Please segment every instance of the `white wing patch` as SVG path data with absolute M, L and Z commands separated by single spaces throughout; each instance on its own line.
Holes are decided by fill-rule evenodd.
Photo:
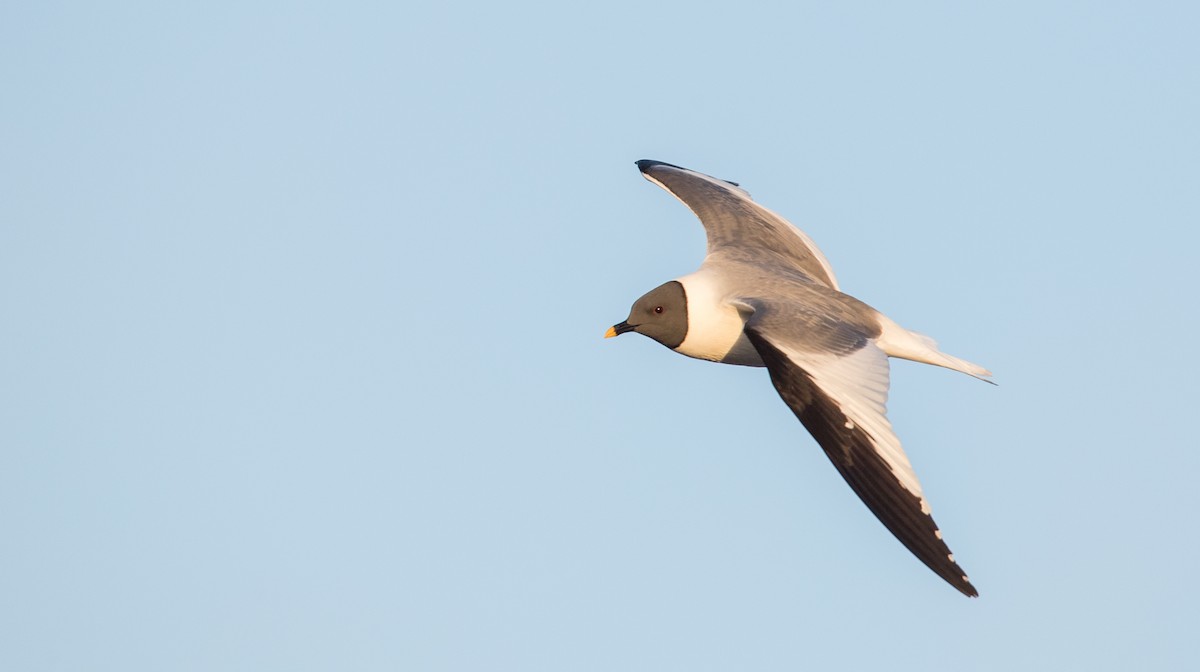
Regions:
M 874 449 L 886 462 L 901 485 L 908 491 L 920 499 L 922 513 L 929 514 L 930 510 L 916 475 L 886 416 L 886 407 L 889 384 L 888 356 L 871 340 L 866 346 L 848 355 L 819 355 L 796 350 L 781 344 L 775 344 L 791 361 L 808 373 L 825 394 L 833 400 L 847 417 L 846 428 L 860 427 L 869 435 Z

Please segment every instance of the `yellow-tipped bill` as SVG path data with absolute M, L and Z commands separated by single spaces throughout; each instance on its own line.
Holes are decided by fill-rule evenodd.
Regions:
M 630 326 L 626 320 L 609 328 L 605 334 L 604 338 L 611 338 L 630 331 L 633 331 L 635 327 L 631 325 Z

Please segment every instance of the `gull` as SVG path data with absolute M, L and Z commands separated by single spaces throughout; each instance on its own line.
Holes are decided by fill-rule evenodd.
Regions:
M 904 328 L 860 300 L 841 292 L 829 262 L 807 235 L 780 216 L 753 201 L 737 184 L 660 161 L 643 160 L 635 162 L 644 177 L 676 197 L 699 218 L 707 233 L 707 255 L 698 270 L 653 289 L 634 302 L 627 319 L 607 329 L 606 339 L 628 332 L 638 332 L 685 356 L 722 363 L 766 368 L 776 390 L 866 506 L 903 545 L 937 575 L 969 598 L 979 595 L 943 540 L 914 471 L 886 415 L 890 356 L 952 369 L 991 383 L 989 370 L 942 352 L 931 338 Z

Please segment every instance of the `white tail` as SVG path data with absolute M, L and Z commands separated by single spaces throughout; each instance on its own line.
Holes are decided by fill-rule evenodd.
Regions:
M 935 340 L 925 335 L 905 329 L 883 315 L 879 314 L 882 331 L 877 340 L 878 346 L 889 356 L 948 368 L 994 384 L 990 379 L 991 372 L 976 364 L 942 353 Z

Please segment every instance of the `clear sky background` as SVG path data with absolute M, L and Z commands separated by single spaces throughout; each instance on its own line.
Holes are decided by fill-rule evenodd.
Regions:
M 8 3 L 0 13 L 0 662 L 3 670 L 1177 670 L 1196 665 L 1200 624 L 1196 359 L 1200 173 L 1200 12 L 1192 2 L 920 3 L 660 3 Z M 665 160 L 742 183 L 755 198 L 806 230 L 830 258 L 844 289 L 996 374 L 997 388 L 945 370 L 895 361 L 890 409 L 949 543 L 982 594 L 968 601 L 912 558 L 856 499 L 759 370 L 687 360 L 642 337 L 600 338 L 642 292 L 694 269 L 703 257 L 703 231 L 687 210 L 636 172 L 637 158 Z

